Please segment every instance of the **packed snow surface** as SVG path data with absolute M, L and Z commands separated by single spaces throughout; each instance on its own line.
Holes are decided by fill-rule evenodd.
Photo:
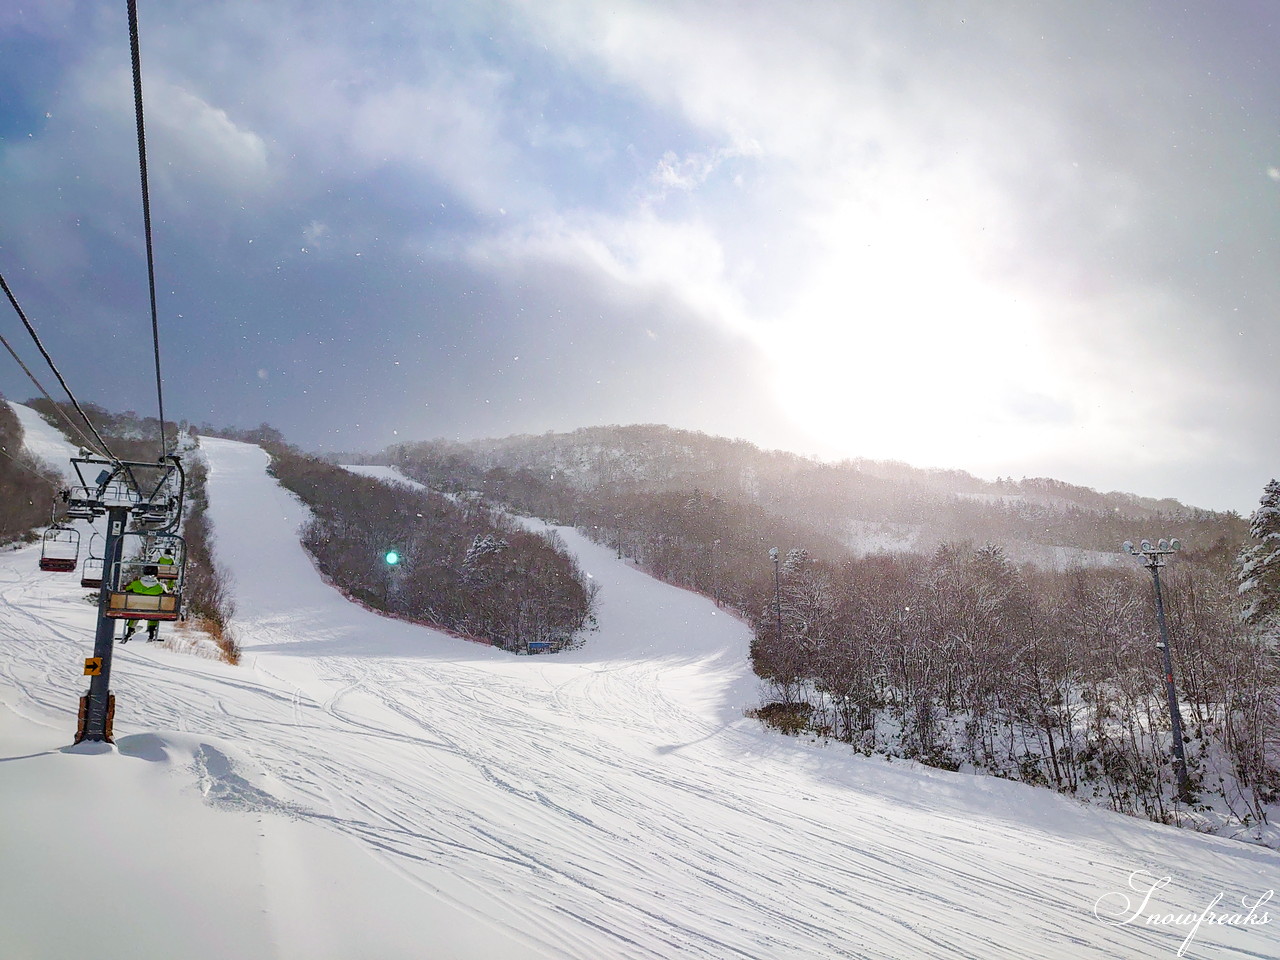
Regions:
M 559 531 L 601 589 L 598 627 L 579 650 L 555 656 L 517 656 L 368 612 L 323 582 L 295 536 L 307 510 L 265 473 L 267 455 L 250 445 L 206 438 L 216 550 L 233 575 L 243 662 L 238 668 L 137 641 L 115 649 L 116 744 L 71 747 L 83 658 L 91 654 L 93 613 L 75 576 L 39 573 L 34 546 L 0 554 L 0 957 L 36 960 L 72 958 L 549 958 L 681 960 L 685 958 L 1174 958 L 1192 928 L 1147 920 L 1146 914 L 1199 914 L 1208 907 L 1237 913 L 1278 884 L 1280 858 L 1272 851 L 1132 820 L 1019 784 L 852 756 L 847 749 L 780 738 L 742 715 L 759 697 L 747 660 L 749 629 L 705 598 L 656 582 L 570 530 Z M 1266 902 L 1267 922 L 1202 924 L 1183 955 L 1206 959 L 1280 956 L 1280 921 Z M 1168 877 L 1136 918 L 1145 882 Z

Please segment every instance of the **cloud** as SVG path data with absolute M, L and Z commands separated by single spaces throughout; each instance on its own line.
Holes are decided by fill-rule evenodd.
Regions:
M 314 246 L 323 242 L 326 238 L 330 236 L 331 231 L 327 225 L 317 220 L 312 220 L 303 230 L 303 240 L 306 244 Z
M 746 5 L 729 17 L 716 5 L 560 2 L 514 3 L 548 45 L 678 113 L 719 145 L 704 151 L 664 154 L 651 181 L 652 199 L 706 196 L 714 159 L 753 144 L 751 180 L 738 202 L 646 209 L 663 226 L 631 230 L 607 223 L 599 247 L 615 252 L 618 237 L 680 235 L 694 225 L 700 248 L 717 252 L 713 269 L 686 267 L 677 255 L 659 271 L 694 304 L 715 305 L 775 359 L 779 404 L 835 450 L 949 464 L 1006 462 L 1065 451 L 1096 467 L 1132 454 L 1155 465 L 1221 455 L 1244 440 L 1245 386 L 1231 374 L 1275 362 L 1273 325 L 1239 302 L 1245 291 L 1275 304 L 1280 288 L 1256 254 L 1275 243 L 1259 206 L 1240 203 L 1248 147 L 1230 125 L 1239 110 L 1228 87 L 1206 81 L 1188 53 L 1200 26 L 1178 22 L 1158 38 L 1145 29 L 1137 8 L 1117 7 L 1104 23 L 1080 12 L 994 8 L 966 18 L 944 6 L 811 4 L 802 19 L 775 5 Z M 1136 370 L 1169 388 L 1137 390 L 1122 372 Z M 1011 407 L 1008 397 L 1038 398 Z
M 543 196 L 542 186 L 521 176 L 518 154 L 501 134 L 506 116 L 504 89 L 509 80 L 495 71 L 474 70 L 461 77 L 444 72 L 417 85 L 399 84 L 389 88 L 368 91 L 351 105 L 349 147 L 354 155 L 371 169 L 386 165 L 401 165 L 435 178 L 475 209 L 495 215 L 500 209 L 521 210 L 538 205 Z
M 760 153 L 759 145 L 747 143 L 729 147 L 724 147 L 705 153 L 695 152 L 682 156 L 670 150 L 664 152 L 649 180 L 654 191 L 643 198 L 647 203 L 663 199 L 672 191 L 691 192 L 705 184 L 710 177 L 728 161 L 736 158 L 756 156 Z
M 451 360 L 439 369 L 461 392 L 490 375 L 483 344 L 522 338 L 610 373 L 590 379 L 656 382 L 682 350 L 733 346 L 778 415 L 790 418 L 793 446 L 1011 473 L 1048 472 L 1029 463 L 1084 464 L 1104 478 L 1108 461 L 1171 465 L 1233 455 L 1275 424 L 1277 250 L 1270 135 L 1250 97 L 1268 87 L 1227 54 L 1246 28 L 1195 10 L 1174 12 L 1153 32 L 1144 7 L 1123 3 L 1099 10 L 995 2 L 984 7 L 815 0 L 803 10 L 771 3 L 514 0 L 483 4 L 387 3 L 377 11 L 326 2 L 160 6 L 144 21 L 144 62 L 162 249 L 182 268 L 165 296 L 194 298 L 237 365 L 226 382 L 258 368 L 273 372 L 257 394 L 290 389 L 314 369 L 345 369 L 357 340 L 369 368 L 409 330 Z M 96 325 L 136 264 L 138 224 L 132 102 L 119 20 L 97 12 L 82 26 L 68 7 L 39 23 L 50 78 L 24 96 L 21 118 L 34 136 L 3 145 L 5 237 L 72 315 Z M 643 388 L 606 405 L 617 419 L 654 419 L 659 397 Z M 698 379 L 727 432 L 733 385 L 713 381 L 710 360 Z M 316 332 L 327 346 L 299 347 L 298 329 Z M 664 346 L 641 363 L 636 343 Z
M 143 87 L 149 171 L 156 180 L 188 193 L 210 187 L 230 193 L 255 193 L 269 184 L 271 175 L 266 139 L 213 100 L 171 78 L 171 67 L 160 60 L 144 72 Z M 98 130 L 97 145 L 108 152 L 105 159 L 122 167 L 137 166 L 136 122 L 132 73 L 127 60 L 127 47 L 92 46 L 70 77 L 58 105 L 59 116 L 65 115 L 66 124 L 55 129 L 55 136 L 84 139 L 84 130 Z
M 267 186 L 271 177 L 266 144 L 262 136 L 234 122 L 225 110 L 210 103 L 176 83 L 153 79 L 144 87 L 148 134 L 154 141 L 156 155 L 165 158 L 166 165 L 180 167 L 225 189 L 238 192 L 255 192 Z
M 694 221 L 668 221 L 642 208 L 623 218 L 583 213 L 531 222 L 520 229 L 475 239 L 466 250 L 467 261 L 479 268 L 500 271 L 512 269 L 536 270 L 540 264 L 552 263 L 573 268 L 587 275 L 594 273 L 641 298 L 658 295 L 680 304 L 690 317 L 742 335 L 753 325 L 748 310 L 733 285 L 725 277 L 724 251 L 717 234 L 705 224 Z

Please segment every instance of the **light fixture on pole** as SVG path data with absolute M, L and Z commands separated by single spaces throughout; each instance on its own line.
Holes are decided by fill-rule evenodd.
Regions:
M 714 602 L 718 608 L 721 604 L 719 564 L 720 564 L 719 551 L 721 540 L 720 538 L 715 538 L 712 544 L 712 564 L 713 590 Z
M 1174 755 L 1179 794 L 1185 800 L 1189 798 L 1189 788 L 1187 767 L 1184 749 L 1182 723 L 1174 677 L 1159 572 L 1166 565 L 1168 556 L 1181 549 L 1181 543 L 1177 538 L 1170 540 L 1160 538 L 1154 546 L 1149 540 L 1142 540 L 1136 548 L 1131 540 L 1123 543 L 1125 552 L 1137 558 L 1152 574 L 1154 583 L 1157 621 L 1160 635 L 1159 647 L 1162 651 L 1167 699 L 1171 722 Z

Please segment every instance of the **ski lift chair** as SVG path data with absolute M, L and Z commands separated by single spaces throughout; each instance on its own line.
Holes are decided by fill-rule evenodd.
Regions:
M 55 525 L 46 529 L 42 539 L 42 546 L 39 567 L 42 571 L 53 572 L 73 572 L 78 564 L 80 533 L 76 529 L 60 525 Z
M 185 542 L 178 535 L 128 532 L 123 535 L 126 540 L 137 537 L 145 538 L 133 552 L 133 557 L 113 565 L 109 582 L 104 579 L 104 588 L 109 590 L 105 615 L 113 619 L 132 619 L 152 621 L 175 621 L 182 617 L 182 599 L 185 565 Z M 158 580 L 167 584 L 169 592 L 154 594 L 138 594 L 125 589 L 128 584 L 142 575 L 145 567 L 156 567 Z M 166 553 L 174 559 L 173 564 L 161 565 L 150 555 L 156 547 L 167 548 Z M 161 576 L 161 571 L 170 565 L 173 569 L 167 578 Z
M 96 589 L 102 586 L 104 563 L 104 557 L 95 554 L 94 543 L 102 539 L 102 535 L 95 531 L 89 542 L 88 555 L 85 559 L 81 569 L 81 586 L 85 588 Z
M 181 618 L 180 597 L 173 593 L 149 594 L 141 594 L 123 591 L 112 591 L 109 596 L 106 617 L 114 619 L 122 619 L 156 621 L 175 621 Z
M 185 558 L 183 554 L 186 545 L 179 536 L 155 534 L 148 537 L 145 553 L 148 558 L 147 562 L 157 567 L 157 577 L 160 581 L 174 583 L 180 578 Z
M 171 584 L 176 581 L 182 572 L 182 563 L 179 562 L 178 551 L 166 544 L 165 546 L 148 550 L 149 562 L 155 564 L 156 572 L 156 579 Z

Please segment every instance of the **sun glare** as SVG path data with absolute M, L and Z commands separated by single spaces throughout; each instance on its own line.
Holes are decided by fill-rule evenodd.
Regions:
M 956 465 L 1000 459 L 1010 445 L 1038 446 L 1046 441 L 1046 420 L 1063 420 L 1070 407 L 1052 398 L 1059 386 L 1040 336 L 1035 306 L 985 277 L 978 261 L 981 252 L 963 246 L 960 230 L 920 204 L 916 209 L 898 207 L 868 218 L 865 206 L 830 223 L 824 260 L 815 265 L 786 318 L 769 332 L 771 354 L 776 358 L 779 399 L 796 422 L 805 424 L 827 454 L 899 458 L 915 463 Z

